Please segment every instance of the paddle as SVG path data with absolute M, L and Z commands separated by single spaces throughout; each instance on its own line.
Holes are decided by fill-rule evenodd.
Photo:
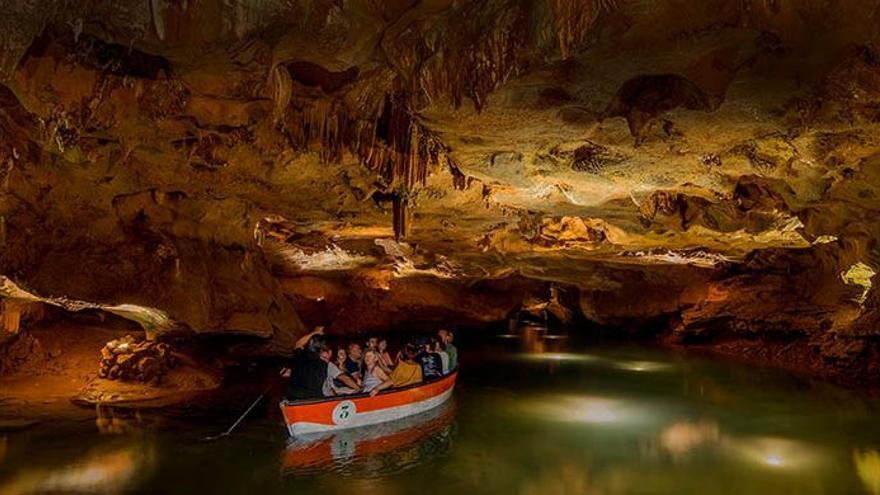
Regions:
M 235 422 L 235 423 L 224 432 L 218 435 L 210 436 L 203 438 L 202 441 L 207 442 L 211 442 L 230 435 L 234 429 L 238 426 L 251 411 L 265 396 L 271 390 L 271 384 L 256 398 L 244 412 Z

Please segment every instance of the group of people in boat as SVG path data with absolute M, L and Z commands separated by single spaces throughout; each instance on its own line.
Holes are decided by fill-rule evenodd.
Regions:
M 384 390 L 411 385 L 441 377 L 455 370 L 458 364 L 458 355 L 453 332 L 445 329 L 439 330 L 435 336 L 416 336 L 402 346 L 393 358 L 389 350 L 387 339 L 371 337 L 363 344 L 353 341 L 334 350 L 328 345 L 321 326 L 312 332 L 303 336 L 296 342 L 294 355 L 289 369 L 284 370 L 285 376 L 289 376 L 288 399 L 292 400 L 339 396 L 364 393 L 375 395 Z

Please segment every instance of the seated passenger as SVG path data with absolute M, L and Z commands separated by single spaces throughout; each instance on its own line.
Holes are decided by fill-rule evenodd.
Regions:
M 290 366 L 290 377 L 287 394 L 287 399 L 294 400 L 321 397 L 324 383 L 327 377 L 327 363 L 321 359 L 320 355 L 325 346 L 323 334 L 323 327 L 319 327 L 314 331 L 301 337 L 295 344 L 294 354 Z
M 365 367 L 363 384 L 364 384 L 363 392 L 371 392 L 371 395 L 375 395 L 372 391 L 380 386 L 384 383 L 390 381 L 390 377 L 382 368 L 379 363 L 379 356 L 376 351 L 367 349 L 364 354 L 364 359 Z
M 434 351 L 440 356 L 442 364 L 442 373 L 445 375 L 449 373 L 449 355 L 445 350 L 445 346 L 439 339 L 435 337 L 432 341 Z
M 423 346 L 422 350 L 418 355 L 416 360 L 421 367 L 423 379 L 429 380 L 441 377 L 443 374 L 443 369 L 441 356 L 434 351 L 433 343 L 430 341 Z
M 344 364 L 344 369 L 346 373 L 357 381 L 362 382 L 362 349 L 360 345 L 356 343 L 350 343 L 348 346 L 348 356 Z
M 321 359 L 327 363 L 327 377 L 324 382 L 322 390 L 323 395 L 327 397 L 338 395 L 345 395 L 355 393 L 359 391 L 359 387 L 355 380 L 344 372 L 331 360 L 332 352 L 329 347 L 325 347 L 321 353 Z
M 378 343 L 378 349 L 380 357 L 381 362 L 385 370 L 390 372 L 394 367 L 395 362 L 388 351 L 388 344 L 387 339 L 381 339 Z
M 445 349 L 449 357 L 449 371 L 454 371 L 458 365 L 458 357 L 457 348 L 453 344 L 454 335 L 453 332 L 445 329 L 438 330 L 438 336 L 445 346 Z
M 335 364 L 341 369 L 345 369 L 345 362 L 347 359 L 347 353 L 344 347 L 340 347 L 337 351 L 336 355 Z
M 394 383 L 394 386 L 399 387 L 421 382 L 423 378 L 421 368 L 415 361 L 417 354 L 417 350 L 415 346 L 411 344 L 407 344 L 404 348 L 401 358 L 397 366 L 390 376 Z

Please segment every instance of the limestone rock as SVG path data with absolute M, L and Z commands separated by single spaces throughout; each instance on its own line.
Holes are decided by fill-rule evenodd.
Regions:
M 177 359 L 167 344 L 147 341 L 139 341 L 130 334 L 123 338 L 108 342 L 101 351 L 100 377 L 111 380 L 130 381 L 136 381 L 153 384 L 159 384 L 166 373 L 177 365 Z

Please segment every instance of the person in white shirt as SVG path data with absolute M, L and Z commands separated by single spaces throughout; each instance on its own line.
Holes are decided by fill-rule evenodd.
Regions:
M 327 377 L 322 387 L 322 394 L 328 397 L 338 395 L 343 395 L 352 394 L 358 392 L 359 388 L 355 380 L 340 369 L 335 363 L 331 361 L 332 351 L 329 347 L 325 347 L 320 354 L 321 359 L 327 363 Z
M 431 346 L 434 352 L 440 355 L 442 366 L 442 372 L 444 375 L 449 373 L 449 355 L 445 350 L 445 346 L 442 341 L 438 338 L 432 338 Z

